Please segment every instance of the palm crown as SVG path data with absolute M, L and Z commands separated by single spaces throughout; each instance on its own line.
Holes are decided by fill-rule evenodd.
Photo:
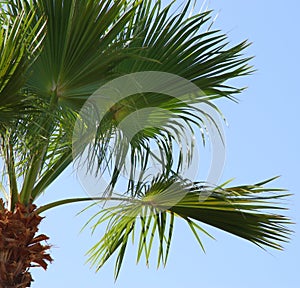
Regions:
M 139 225 L 138 250 L 138 261 L 144 253 L 148 262 L 154 238 L 159 242 L 158 263 L 166 264 L 173 231 L 174 218 L 178 217 L 185 220 L 201 246 L 201 240 L 197 232 L 206 232 L 198 222 L 203 222 L 248 240 L 258 245 L 281 249 L 280 242 L 288 240 L 289 231 L 285 225 L 290 223 L 287 217 L 270 212 L 283 208 L 274 202 L 286 196 L 281 189 L 264 188 L 266 181 L 252 185 L 233 187 L 226 185 L 215 185 L 184 178 L 181 173 L 191 160 L 194 142 L 191 137 L 187 139 L 185 149 L 178 145 L 174 153 L 174 144 L 180 144 L 184 135 L 194 135 L 199 131 L 205 131 L 207 122 L 217 125 L 216 120 L 197 106 L 201 102 L 220 113 L 212 101 L 217 98 L 232 99 L 243 90 L 229 85 L 225 81 L 251 73 L 250 58 L 245 58 L 242 54 L 248 43 L 244 42 L 230 48 L 224 34 L 211 29 L 210 11 L 187 17 L 191 7 L 190 0 L 178 14 L 170 14 L 172 4 L 162 9 L 160 1 L 154 1 L 37 0 L 25 1 L 1 1 L 0 68 L 0 114 L 1 156 L 4 164 L 3 177 L 7 205 L 2 207 L 3 211 L 20 211 L 20 206 L 30 207 L 36 200 L 72 162 L 84 159 L 87 173 L 106 174 L 109 180 L 106 186 L 98 189 L 105 194 L 92 197 L 65 199 L 39 207 L 34 213 L 38 214 L 60 205 L 82 201 L 94 201 L 92 205 L 109 200 L 119 200 L 122 204 L 101 209 L 87 224 L 94 222 L 93 229 L 103 223 L 107 223 L 107 233 L 89 252 L 89 260 L 100 268 L 113 253 L 117 253 L 115 276 L 119 273 L 129 237 Z M 176 75 L 194 85 L 202 93 L 193 93 L 192 97 L 182 90 L 179 98 L 165 93 L 165 88 L 180 90 L 180 85 L 171 81 L 167 83 L 159 83 L 159 78 L 146 79 L 157 88 L 151 91 L 132 90 L 134 94 L 115 98 L 97 93 L 98 89 L 125 75 Z M 150 157 L 155 158 L 161 166 L 159 172 L 152 175 L 148 173 Z M 127 118 L 127 123 L 144 121 L 148 124 L 137 127 L 129 138 L 128 125 L 122 125 Z M 128 174 L 135 175 L 124 182 L 120 171 L 126 166 L 125 157 L 130 159 Z M 121 183 L 123 195 L 114 195 L 114 188 Z M 136 112 L 145 110 L 149 112 L 139 119 Z M 153 144 L 160 152 L 159 157 L 152 152 Z M 102 115 L 99 119 L 99 107 L 92 106 L 98 101 Z M 138 83 L 135 77 L 130 87 Z M 118 95 L 123 93 L 125 88 L 121 87 Z M 116 149 L 110 149 L 113 142 Z M 204 140 L 206 134 L 201 132 Z

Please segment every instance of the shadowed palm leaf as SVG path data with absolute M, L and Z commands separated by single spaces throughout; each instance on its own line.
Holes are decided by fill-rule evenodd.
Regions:
M 43 16 L 40 17 L 35 25 L 32 25 L 35 17 L 35 13 L 33 9 L 27 13 L 23 10 L 15 17 L 5 17 L 1 7 L 1 17 L 2 15 L 0 33 L 0 71 L 0 125 L 2 130 L 4 125 L 5 126 L 12 123 L 13 120 L 20 120 L 20 118 L 24 113 L 28 113 L 29 108 L 33 108 L 35 100 L 24 91 L 20 91 L 24 86 L 26 79 L 25 75 L 37 56 L 40 50 L 40 47 L 44 34 Z

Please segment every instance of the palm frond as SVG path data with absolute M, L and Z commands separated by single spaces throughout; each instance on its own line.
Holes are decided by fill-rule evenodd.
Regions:
M 118 74 L 133 75 L 134 81 L 129 77 L 123 84 L 113 88 L 104 95 L 99 92 L 102 88 L 95 92 L 81 112 L 81 122 L 80 127 L 87 127 L 88 123 L 93 127 L 97 126 L 89 137 L 84 137 L 91 140 L 81 144 L 81 156 L 86 147 L 89 151 L 90 170 L 99 171 L 111 171 L 109 185 L 106 192 L 112 192 L 121 174 L 121 167 L 125 165 L 124 158 L 131 159 L 129 175 L 135 175 L 143 163 L 143 159 L 151 159 L 150 150 L 156 149 L 163 152 L 159 157 L 164 166 L 173 166 L 172 169 L 179 172 L 183 164 L 190 163 L 195 145 L 193 138 L 196 131 L 200 131 L 204 141 L 208 123 L 215 125 L 217 120 L 203 109 L 199 108 L 198 104 L 204 104 L 209 106 L 219 115 L 219 110 L 211 101 L 216 98 L 225 97 L 232 99 L 233 95 L 240 92 L 241 88 L 235 88 L 224 83 L 228 80 L 250 73 L 251 67 L 247 64 L 251 58 L 241 56 L 248 43 L 245 41 L 230 48 L 226 40 L 226 36 L 218 31 L 210 31 L 211 12 L 206 12 L 188 17 L 191 1 L 187 2 L 180 14 L 170 14 L 171 4 L 165 8 L 161 8 L 161 0 L 152 5 L 150 1 L 143 1 L 136 7 L 136 14 L 132 16 L 125 29 L 119 33 L 117 40 L 127 44 L 122 49 L 135 51 L 136 57 L 129 57 L 120 62 L 114 69 Z M 194 86 L 194 95 L 185 95 L 184 86 L 178 79 L 162 82 L 159 72 L 174 75 L 178 75 Z M 133 93 L 118 100 L 114 98 L 115 91 L 119 89 L 121 95 L 127 88 Z M 148 77 L 145 81 L 153 86 L 145 85 L 141 78 L 137 80 L 135 74 L 128 73 L 145 73 Z M 177 97 L 170 95 L 170 91 L 176 92 L 181 91 L 181 95 Z M 174 157 L 175 145 L 183 147 L 178 149 L 179 153 Z M 104 87 L 108 87 L 114 81 L 105 83 Z M 149 87 L 156 92 L 146 92 Z M 150 107 L 154 107 L 152 113 L 149 112 Z M 174 167 L 173 163 L 179 163 L 178 167 Z M 136 91 L 131 87 L 140 87 Z M 134 185 L 130 180 L 128 186 Z M 112 144 L 114 148 L 109 149 Z
M 142 61 L 130 58 L 122 62 L 118 68 L 125 73 L 144 71 L 162 71 L 172 73 L 178 75 L 195 83 L 210 99 L 220 97 L 227 97 L 231 98 L 235 93 L 239 93 L 241 89 L 223 85 L 227 80 L 251 73 L 251 67 L 247 64 L 251 58 L 241 57 L 244 50 L 249 45 L 246 40 L 237 45 L 230 48 L 228 47 L 227 36 L 221 33 L 217 30 L 211 30 L 212 16 L 212 11 L 203 12 L 195 15 L 188 15 L 191 8 L 191 1 L 188 1 L 181 12 L 177 14 L 170 14 L 172 3 L 165 8 L 161 8 L 161 1 L 157 1 L 151 8 L 151 1 L 144 1 L 138 8 L 138 12 L 132 22 L 127 32 L 122 35 L 124 39 L 133 39 L 128 44 L 130 48 L 143 47 L 139 52 L 139 56 L 145 59 L 151 59 L 156 61 Z M 163 96 L 160 101 L 164 101 Z
M 268 247 L 276 249 L 282 249 L 281 242 L 287 242 L 291 231 L 286 226 L 292 223 L 288 218 L 275 212 L 283 209 L 279 200 L 289 196 L 281 189 L 275 189 L 264 187 L 271 179 L 258 184 L 233 187 L 217 187 L 213 188 L 201 183 L 182 182 L 182 180 L 175 177 L 166 178 L 161 176 L 146 185 L 137 188 L 139 197 L 129 198 L 119 205 L 102 210 L 92 217 L 86 225 L 93 223 L 92 231 L 96 230 L 100 224 L 107 223 L 107 228 L 104 235 L 98 243 L 88 251 L 89 261 L 92 265 L 96 265 L 98 270 L 115 253 L 117 253 L 115 276 L 118 276 L 128 241 L 136 229 L 140 235 L 132 238 L 137 242 L 137 261 L 144 255 L 148 265 L 150 257 L 150 253 L 154 241 L 158 246 L 158 265 L 161 263 L 166 264 L 173 232 L 174 218 L 179 218 L 186 221 L 199 244 L 204 249 L 199 232 L 212 237 L 200 224 L 205 223 L 249 241 L 263 248 Z
M 169 210 L 177 214 L 184 219 L 188 219 L 194 221 L 199 221 L 210 225 L 245 239 L 261 247 L 269 247 L 282 250 L 281 242 L 287 242 L 289 238 L 288 235 L 292 232 L 286 226 L 291 223 L 288 217 L 278 214 L 277 210 L 284 210 L 279 200 L 290 195 L 279 189 L 273 189 L 265 188 L 259 184 L 225 188 L 219 187 L 215 189 L 206 197 L 209 191 L 197 188 L 186 196 Z M 206 195 L 202 198 L 202 193 Z
M 36 14 L 33 8 L 27 13 L 23 10 L 15 17 L 9 16 L 1 4 L 0 8 L 2 20 L 0 31 L 0 117 L 0 126 L 5 126 L 13 121 L 18 120 L 25 114 L 33 110 L 32 98 L 21 90 L 26 82 L 26 73 L 35 60 L 41 49 L 42 41 L 44 37 L 45 19 L 42 14 L 38 19 L 35 19 Z M 35 21 L 35 25 L 31 25 Z
M 42 14 L 45 13 L 47 18 L 47 35 L 43 52 L 33 67 L 33 72 L 27 84 L 29 88 L 37 94 L 48 99 L 54 97 L 56 102 L 60 105 L 76 108 L 80 107 L 91 94 L 105 81 L 115 76 L 112 70 L 123 59 L 128 55 L 123 51 L 124 43 L 120 41 L 116 41 L 117 35 L 123 30 L 127 23 L 134 13 L 135 9 L 134 5 L 128 5 L 126 0 L 118 1 L 107 0 L 103 1 L 88 0 L 84 1 L 76 0 L 72 1 L 54 0 L 45 0 L 47 1 L 34 0 L 32 5 L 38 7 L 37 11 Z

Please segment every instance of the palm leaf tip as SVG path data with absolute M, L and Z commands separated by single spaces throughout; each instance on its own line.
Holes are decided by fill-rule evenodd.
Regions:
M 282 243 L 289 241 L 292 230 L 288 229 L 288 225 L 293 224 L 287 216 L 279 214 L 275 211 L 285 210 L 282 204 L 279 200 L 291 196 L 280 189 L 272 189 L 261 186 L 269 181 L 264 182 L 252 185 L 224 188 L 220 187 L 212 190 L 207 198 L 203 201 L 199 201 L 202 192 L 193 190 L 193 194 L 189 193 L 178 203 L 169 209 L 181 217 L 190 221 L 199 221 L 220 229 L 247 240 L 263 248 L 268 247 L 281 250 L 283 249 Z

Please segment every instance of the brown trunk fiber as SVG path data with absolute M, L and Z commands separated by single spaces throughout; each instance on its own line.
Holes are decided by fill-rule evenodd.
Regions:
M 21 203 L 16 204 L 14 211 L 10 211 L 5 208 L 1 199 L 0 200 L 0 288 L 23 288 L 30 287 L 31 283 L 33 280 L 29 271 L 30 267 L 41 267 L 46 270 L 48 264 L 46 261 L 51 262 L 52 260 L 51 256 L 45 252 L 51 247 L 48 245 L 43 245 L 42 242 L 49 238 L 45 235 L 35 235 L 38 231 L 38 226 L 43 218 L 41 217 L 35 212 L 36 206 L 32 204 L 25 206 Z

